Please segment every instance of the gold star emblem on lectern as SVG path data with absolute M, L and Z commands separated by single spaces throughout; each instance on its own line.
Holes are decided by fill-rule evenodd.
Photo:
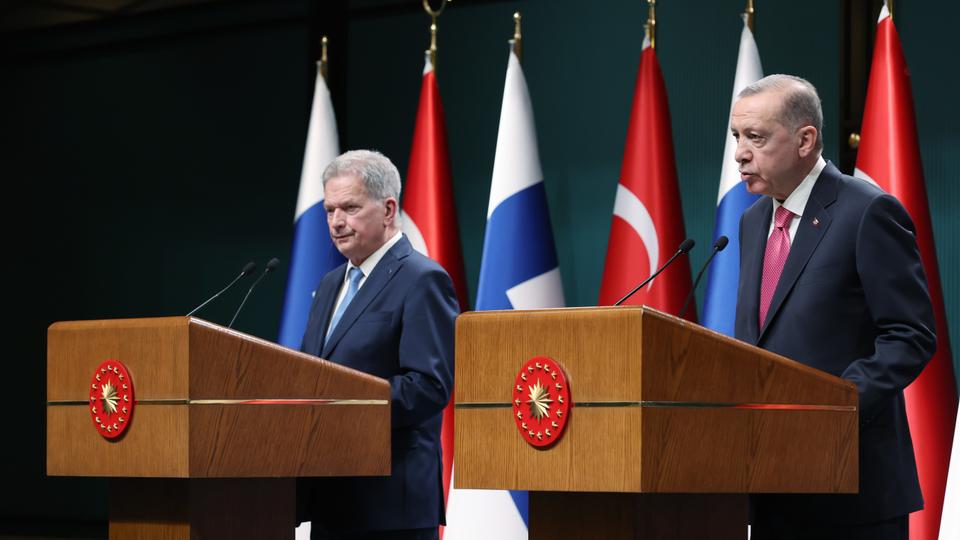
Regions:
M 540 420 L 549 415 L 549 408 L 553 401 L 548 392 L 547 387 L 543 386 L 538 378 L 536 385 L 529 387 L 528 403 L 530 407 L 531 415 L 535 419 Z

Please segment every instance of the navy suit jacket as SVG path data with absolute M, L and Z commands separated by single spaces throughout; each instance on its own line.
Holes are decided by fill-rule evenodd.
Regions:
M 743 213 L 740 225 L 741 262 L 735 330 L 737 338 L 855 383 L 859 394 L 860 434 L 859 495 L 756 496 L 752 499 L 754 519 L 758 523 L 781 522 L 866 523 L 903 515 L 923 507 L 902 390 L 918 376 L 935 351 L 935 328 L 931 303 L 915 237 L 914 226 L 903 206 L 893 197 L 865 181 L 842 174 L 829 162 L 815 182 L 765 320 L 760 326 L 758 311 L 763 260 L 772 211 L 772 199 L 764 196 Z
M 451 279 L 438 264 L 414 250 L 404 236 L 380 260 L 347 308 L 327 343 L 323 342 L 346 269 L 346 263 L 326 275 L 317 289 L 302 344 L 303 351 L 354 369 L 387 379 L 391 387 L 392 447 L 392 475 L 387 477 L 313 479 L 301 483 L 298 505 L 306 514 L 300 516 L 330 530 L 356 532 L 436 527 L 444 521 L 440 435 L 441 413 L 449 401 L 453 387 L 454 323 L 459 310 Z

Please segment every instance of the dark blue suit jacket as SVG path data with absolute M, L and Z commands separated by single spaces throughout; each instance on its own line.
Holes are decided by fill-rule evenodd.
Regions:
M 346 270 L 346 263 L 323 277 L 315 296 L 302 345 L 303 351 L 354 369 L 387 379 L 391 384 L 392 416 L 392 475 L 388 477 L 316 479 L 301 483 L 299 506 L 307 511 L 303 517 L 331 530 L 356 532 L 435 527 L 444 521 L 440 435 L 441 415 L 450 398 L 453 386 L 454 322 L 459 310 L 451 279 L 438 264 L 414 250 L 405 236 L 387 252 L 364 282 L 325 345 L 323 341 Z
M 877 521 L 915 511 L 923 507 L 902 390 L 918 376 L 935 351 L 935 328 L 931 303 L 915 237 L 913 224 L 900 202 L 869 183 L 842 174 L 829 162 L 816 182 L 806 206 L 764 324 L 758 325 L 759 292 L 764 254 L 772 211 L 772 199 L 763 196 L 743 214 L 740 227 L 741 263 L 735 331 L 737 338 L 855 383 L 860 397 L 859 495 L 758 496 L 753 498 L 754 521 L 761 523 L 779 521 L 861 523 Z

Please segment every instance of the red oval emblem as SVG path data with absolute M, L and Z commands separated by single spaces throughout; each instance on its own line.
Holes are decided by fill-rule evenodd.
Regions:
M 537 447 L 546 447 L 556 442 L 563 432 L 569 417 L 569 411 L 572 403 L 566 378 L 558 363 L 549 357 L 539 356 L 526 361 L 517 376 L 512 393 L 514 420 L 523 438 L 530 444 Z
M 124 432 L 130 423 L 135 405 L 133 382 L 126 367 L 120 362 L 116 360 L 105 360 L 95 371 L 91 381 L 89 398 L 91 419 L 98 432 L 103 436 L 110 439 L 116 438 Z

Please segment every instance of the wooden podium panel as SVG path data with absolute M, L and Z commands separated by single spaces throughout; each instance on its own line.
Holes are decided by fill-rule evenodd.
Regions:
M 468 313 L 458 319 L 456 349 L 456 487 L 596 492 L 720 493 L 804 492 L 811 493 L 854 493 L 857 489 L 858 401 L 853 384 L 649 308 L 622 307 Z M 515 376 L 523 363 L 538 354 L 551 357 L 564 367 L 573 401 L 566 431 L 555 445 L 544 451 L 525 443 L 512 421 L 511 393 Z
M 47 470 L 48 475 L 188 478 L 383 475 L 390 474 L 390 438 L 389 385 L 387 381 L 191 317 L 68 322 L 52 324 L 48 333 Z M 88 391 L 95 368 L 106 359 L 118 359 L 131 371 L 137 404 L 129 429 L 117 440 L 107 440 L 94 430 L 89 415 Z M 363 451 L 344 452 L 345 447 Z
M 48 329 L 47 380 L 47 475 L 111 477 L 111 539 L 138 538 L 293 538 L 295 519 L 295 477 L 389 475 L 391 471 L 390 387 L 388 381 L 192 317 L 62 322 Z M 90 387 L 96 368 L 107 359 L 123 363 L 133 383 L 136 405 L 125 432 L 110 440 L 97 433 L 90 416 Z
M 565 537 L 696 538 L 716 526 L 714 538 L 740 538 L 743 531 L 730 523 L 745 525 L 745 493 L 856 493 L 858 486 L 858 397 L 854 384 L 650 308 L 616 307 L 466 313 L 457 318 L 455 432 L 456 488 L 530 490 L 531 514 L 538 511 L 547 515 L 531 516 L 531 537 L 550 538 L 566 532 Z M 528 444 L 513 421 L 514 382 L 523 363 L 536 356 L 549 356 L 565 370 L 571 399 L 565 433 L 551 446 L 540 448 Z M 688 533 L 663 533 L 663 521 L 673 500 L 693 509 L 683 521 L 704 521 Z M 602 523 L 619 523 L 623 528 L 594 528 Z M 729 509 L 719 513 L 709 510 L 714 507 Z M 624 516 L 647 516 L 638 521 Z

